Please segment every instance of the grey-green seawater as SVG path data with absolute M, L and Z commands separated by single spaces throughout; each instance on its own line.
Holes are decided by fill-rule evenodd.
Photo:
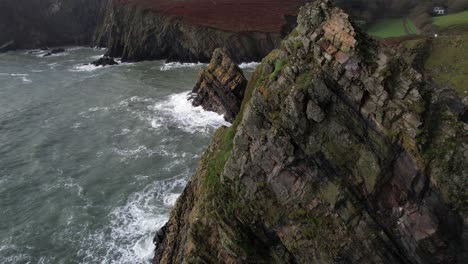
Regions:
M 0 263 L 147 263 L 151 259 L 154 247 L 152 241 L 154 233 L 167 220 L 169 212 L 189 178 L 194 172 L 200 156 L 209 143 L 211 135 L 218 126 L 227 125 L 221 116 L 192 107 L 185 97 L 194 84 L 201 65 L 195 65 L 165 64 L 161 62 L 146 62 L 99 68 L 83 64 L 94 60 L 105 51 L 86 48 L 70 48 L 61 56 L 41 57 L 41 53 L 29 54 L 25 51 L 0 54 Z

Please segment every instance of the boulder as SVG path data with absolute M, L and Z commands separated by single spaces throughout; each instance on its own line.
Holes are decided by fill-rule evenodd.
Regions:
M 213 53 L 211 61 L 208 67 L 200 72 L 197 82 L 193 90 L 194 96 L 192 97 L 194 106 L 202 106 L 205 110 L 219 113 L 224 115 L 225 120 L 232 123 L 239 111 L 247 84 L 247 80 L 242 71 L 232 60 L 227 50 L 225 49 L 216 49 Z
M 114 59 L 110 57 L 104 56 L 95 61 L 94 61 L 90 63 L 96 66 L 101 66 L 114 65 L 118 65 L 118 64 Z

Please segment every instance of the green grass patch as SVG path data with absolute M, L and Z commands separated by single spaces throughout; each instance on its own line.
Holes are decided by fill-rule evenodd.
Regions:
M 271 80 L 277 79 L 276 78 L 280 71 L 284 68 L 286 64 L 285 62 L 281 60 L 277 60 L 275 63 L 275 68 L 273 72 L 269 77 L 270 81 Z
M 435 38 L 432 44 L 432 49 L 426 62 L 425 67 L 431 74 L 439 85 L 450 85 L 462 96 L 468 96 L 468 35 L 460 35 L 458 36 L 451 36 Z
M 384 19 L 379 21 L 370 27 L 368 31 L 368 34 L 375 37 L 379 38 L 398 37 L 407 35 L 404 25 L 404 18 L 396 18 L 392 19 Z
M 458 25 L 468 24 L 468 10 L 463 12 L 462 12 L 444 16 L 440 16 L 433 18 L 433 24 L 434 24 L 441 27 L 447 27 L 451 26 Z
M 388 19 L 383 19 L 379 21 L 373 25 L 369 28 L 368 33 L 369 34 L 375 37 L 380 38 L 398 37 L 410 35 L 416 35 L 420 32 L 411 19 L 405 18 L 390 18 Z
M 415 35 L 419 34 L 419 30 L 418 29 L 415 25 L 411 19 L 406 19 L 407 26 L 409 31 L 410 31 L 410 33 Z

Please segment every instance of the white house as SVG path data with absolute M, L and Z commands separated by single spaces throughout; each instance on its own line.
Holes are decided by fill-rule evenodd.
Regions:
M 445 15 L 446 13 L 446 9 L 443 7 L 437 6 L 433 8 L 433 14 L 436 15 Z

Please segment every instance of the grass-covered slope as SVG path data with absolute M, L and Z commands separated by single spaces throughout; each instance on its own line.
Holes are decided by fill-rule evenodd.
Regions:
M 432 45 L 425 67 L 438 83 L 440 85 L 450 85 L 462 96 L 468 96 L 468 33 L 467 35 L 449 36 L 444 36 L 436 38 L 432 41 Z M 468 13 L 466 13 L 467 17 L 468 20 Z
M 434 24 L 441 27 L 446 27 L 458 25 L 468 24 L 468 10 L 463 12 L 448 15 L 435 17 L 433 20 L 433 24 Z

